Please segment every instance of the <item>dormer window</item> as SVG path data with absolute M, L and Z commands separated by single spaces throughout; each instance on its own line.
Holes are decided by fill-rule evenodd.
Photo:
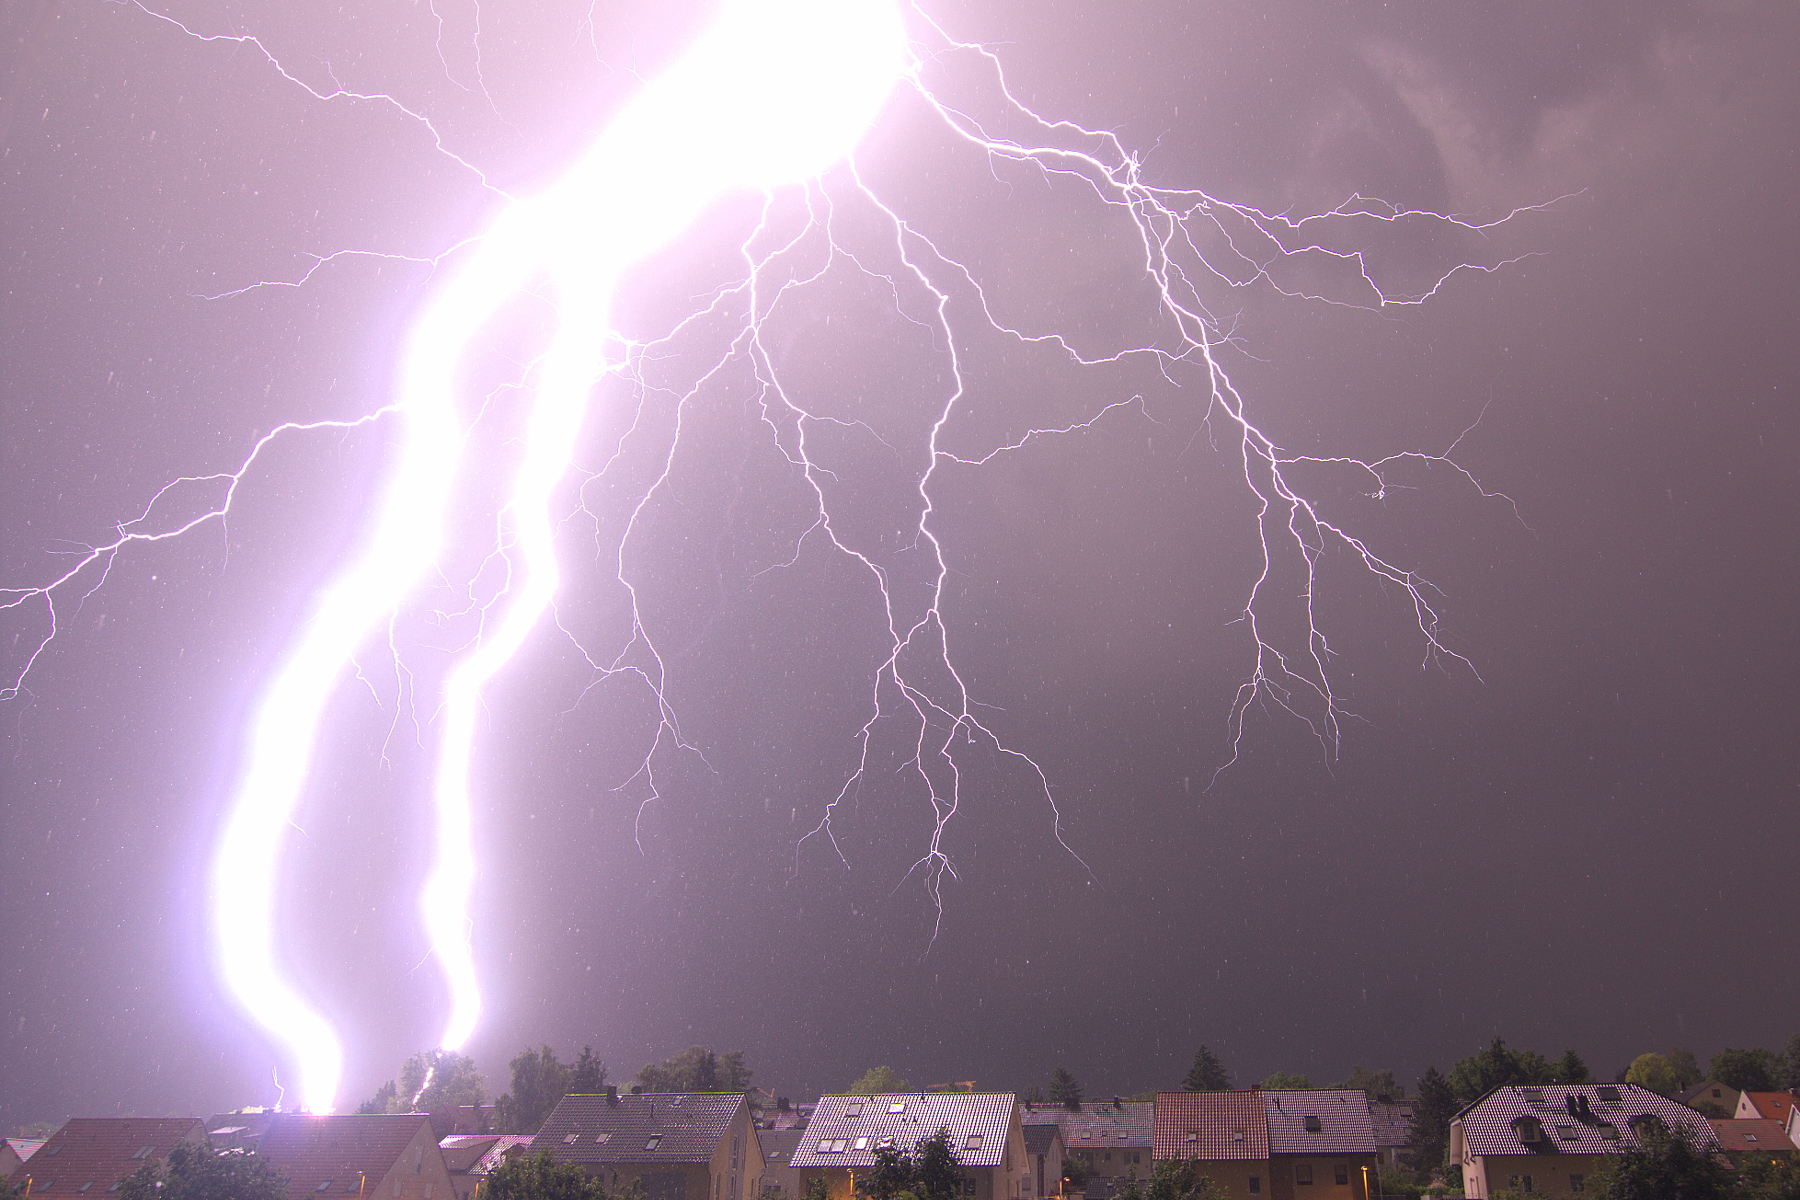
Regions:
M 1525 1116 L 1517 1117 L 1512 1123 L 1522 1144 L 1530 1145 L 1542 1142 L 1544 1137 L 1542 1124 L 1535 1117 Z

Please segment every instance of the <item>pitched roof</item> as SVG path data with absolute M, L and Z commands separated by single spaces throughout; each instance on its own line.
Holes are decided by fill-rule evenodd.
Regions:
M 1373 1154 L 1377 1151 L 1366 1093 L 1353 1089 L 1332 1089 L 1328 1090 L 1266 1091 L 1261 1093 L 1268 1124 L 1269 1153 L 1274 1154 Z
M 441 1139 L 439 1144 L 447 1169 L 453 1173 L 468 1173 L 491 1149 L 494 1143 L 500 1140 L 500 1135 L 488 1134 L 484 1135 L 453 1135 Z
M 747 1106 L 744 1092 L 665 1093 L 568 1095 L 561 1100 L 530 1143 L 531 1154 L 548 1151 L 557 1162 L 701 1164 L 709 1161 L 734 1117 Z
M 1385 1148 L 1405 1146 L 1409 1141 L 1415 1120 L 1414 1100 L 1373 1100 L 1369 1102 L 1371 1122 L 1376 1145 Z
M 1634 1117 L 1655 1116 L 1671 1127 L 1682 1126 L 1702 1135 L 1710 1146 L 1716 1141 L 1706 1120 L 1684 1105 L 1632 1084 L 1600 1085 L 1588 1084 L 1498 1088 L 1458 1116 L 1469 1152 L 1476 1155 L 1516 1155 L 1547 1152 L 1571 1154 L 1603 1154 L 1640 1146 L 1631 1122 Z M 1526 1144 L 1515 1122 L 1533 1116 L 1543 1125 L 1544 1140 Z M 1590 1107 L 1579 1116 L 1570 1114 L 1568 1102 L 1585 1098 Z
M 32 1196 L 88 1196 L 98 1200 L 117 1182 L 148 1162 L 160 1162 L 177 1143 L 189 1141 L 205 1144 L 205 1127 L 199 1118 L 72 1118 L 50 1136 L 29 1160 L 14 1170 L 10 1179 L 20 1185 L 30 1176 Z
M 1017 1105 L 1014 1094 L 998 1093 L 834 1095 L 820 1097 L 800 1146 L 789 1161 L 795 1167 L 866 1167 L 875 1164 L 874 1149 L 889 1138 L 899 1148 L 910 1151 L 919 1141 L 947 1129 L 958 1158 L 964 1166 L 985 1167 L 1000 1166 Z
M 1762 1118 L 1785 1122 L 1789 1112 L 1796 1106 L 1796 1096 L 1789 1092 L 1769 1092 L 1747 1091 L 1742 1094 L 1756 1110 Z
M 1267 1159 L 1269 1155 L 1267 1121 L 1260 1090 L 1237 1091 L 1194 1091 L 1158 1092 L 1155 1106 L 1154 1159 L 1197 1159 L 1205 1161 Z
M 787 1166 L 792 1155 L 798 1148 L 804 1135 L 804 1128 L 796 1126 L 777 1130 L 759 1130 L 758 1137 L 765 1164 L 776 1166 Z
M 44 1145 L 47 1139 L 12 1137 L 4 1139 L 5 1143 L 22 1161 L 30 1159 L 36 1151 Z
M 374 1115 L 281 1113 L 274 1117 L 259 1140 L 256 1153 L 287 1176 L 289 1200 L 332 1200 L 374 1191 L 424 1126 L 427 1140 L 436 1145 L 429 1131 L 429 1118 L 424 1115 Z
M 1708 1119 L 1722 1150 L 1730 1152 L 1745 1151 L 1758 1151 L 1770 1153 L 1792 1153 L 1796 1148 L 1789 1139 L 1781 1122 L 1768 1119 L 1715 1119 Z
M 1026 1124 L 1023 1129 L 1025 1147 L 1027 1154 L 1048 1154 L 1058 1135 L 1059 1127 L 1054 1124 Z
M 1020 1114 L 1026 1125 L 1056 1125 L 1061 1129 L 1065 1147 L 1071 1150 L 1107 1147 L 1148 1147 L 1153 1145 L 1155 1126 L 1155 1104 L 1147 1101 L 1106 1101 L 1086 1103 L 1074 1111 L 1060 1105 L 1035 1107 Z
M 1736 1107 L 1739 1090 L 1716 1080 L 1705 1080 L 1680 1093 L 1677 1098 L 1686 1105 L 1693 1106 L 1702 1101 L 1713 1101 L 1730 1110 Z
M 468 1174 L 479 1177 L 485 1176 L 500 1166 L 508 1159 L 528 1151 L 531 1136 L 525 1135 L 507 1134 L 498 1136 L 487 1152 L 469 1169 Z

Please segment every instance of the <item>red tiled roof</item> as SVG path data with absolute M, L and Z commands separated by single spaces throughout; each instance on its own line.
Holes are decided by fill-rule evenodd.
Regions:
M 117 1181 L 133 1173 L 146 1162 L 161 1162 L 176 1144 L 187 1141 L 206 1144 L 205 1124 L 197 1117 L 178 1118 L 76 1118 L 68 1121 L 25 1163 L 15 1170 L 9 1180 L 21 1186 L 29 1176 L 32 1196 L 82 1196 L 90 1200 L 101 1200 Z
M 1715 1119 L 1709 1121 L 1722 1150 L 1777 1153 L 1792 1153 L 1796 1148 L 1789 1139 L 1781 1122 L 1768 1119 Z
M 1785 1122 L 1788 1114 L 1796 1105 L 1796 1096 L 1788 1092 L 1743 1092 L 1743 1096 L 1747 1098 L 1762 1118 Z
M 1269 1155 L 1268 1129 L 1262 1094 L 1258 1090 L 1239 1091 L 1198 1091 L 1158 1092 L 1155 1104 L 1155 1138 L 1152 1157 L 1156 1159 L 1196 1159 L 1204 1161 L 1266 1159 Z
M 281 1114 L 272 1121 L 260 1140 L 257 1153 L 285 1175 L 288 1182 L 288 1200 L 338 1200 L 373 1193 L 423 1127 L 427 1127 L 426 1139 L 435 1149 L 436 1141 L 429 1135 L 429 1118 L 424 1115 L 333 1115 Z

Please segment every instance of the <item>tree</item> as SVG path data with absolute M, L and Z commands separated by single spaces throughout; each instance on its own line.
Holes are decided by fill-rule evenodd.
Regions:
M 1674 1047 L 1664 1056 L 1668 1061 L 1675 1075 L 1677 1092 L 1683 1091 L 1696 1085 L 1705 1078 L 1692 1051 L 1686 1048 Z
M 402 1065 L 398 1083 L 398 1093 L 390 1106 L 389 1112 L 429 1112 L 465 1105 L 480 1105 L 486 1102 L 484 1077 L 476 1070 L 472 1058 L 441 1049 L 435 1049 L 414 1054 Z
M 1408 1141 L 1407 1158 L 1413 1170 L 1426 1177 L 1443 1167 L 1448 1147 L 1450 1123 L 1460 1109 L 1453 1091 L 1447 1080 L 1433 1067 L 1429 1067 L 1419 1082 L 1417 1100 L 1414 1106 L 1414 1124 Z
M 1204 1174 L 1201 1163 L 1191 1160 L 1166 1160 L 1156 1164 L 1150 1179 L 1141 1183 L 1133 1179 L 1119 1186 L 1115 1195 L 1117 1200 L 1228 1200 L 1229 1193 Z
M 535 1155 L 518 1155 L 505 1161 L 491 1172 L 482 1186 L 483 1200 L 643 1200 L 642 1188 L 634 1181 L 615 1191 L 609 1191 L 600 1179 L 590 1175 L 577 1163 L 555 1163 L 548 1150 Z
M 597 1094 L 603 1091 L 607 1083 L 608 1069 L 605 1063 L 599 1059 L 590 1046 L 584 1046 L 576 1062 L 571 1066 L 567 1093 L 579 1095 Z M 735 1052 L 741 1064 L 742 1052 Z
M 1626 1071 L 1625 1082 L 1638 1085 L 1665 1097 L 1672 1097 L 1678 1090 L 1675 1072 L 1665 1057 L 1656 1053 L 1646 1053 L 1637 1057 Z
M 1591 1071 L 1583 1059 L 1572 1049 L 1567 1049 L 1554 1067 L 1555 1075 L 1554 1082 L 1562 1084 L 1578 1084 L 1591 1082 Z
M 1354 1066 L 1349 1076 L 1338 1087 L 1345 1090 L 1363 1090 L 1371 1100 L 1384 1095 L 1392 1099 L 1405 1099 L 1405 1089 L 1397 1082 L 1391 1069 L 1373 1071 L 1360 1066 Z
M 1774 1091 L 1775 1055 L 1764 1049 L 1737 1050 L 1727 1048 L 1721 1050 L 1711 1059 L 1709 1077 L 1741 1091 Z
M 1231 1088 L 1231 1076 L 1220 1059 L 1206 1045 L 1201 1045 L 1196 1052 L 1191 1066 L 1182 1084 L 1183 1090 L 1192 1091 L 1225 1090 Z
M 908 1082 L 903 1079 L 893 1068 L 886 1066 L 879 1066 L 870 1069 L 848 1089 L 850 1095 L 868 1095 L 909 1092 L 913 1090 Z
M 1083 1091 L 1078 1081 L 1065 1066 L 1059 1065 L 1053 1068 L 1050 1078 L 1049 1099 L 1052 1104 L 1060 1104 L 1072 1111 L 1079 1109 L 1083 1096 Z
M 396 1111 L 395 1107 L 398 1102 L 398 1093 L 397 1084 L 393 1079 L 381 1085 L 371 1099 L 358 1106 L 357 1115 L 383 1115 Z
M 570 1088 L 571 1069 L 558 1061 L 553 1050 L 544 1044 L 539 1050 L 524 1050 L 510 1061 L 511 1088 L 496 1101 L 496 1121 L 501 1131 L 511 1134 L 535 1134 L 544 1120 Z
M 916 1143 L 913 1165 L 914 1192 L 924 1200 L 955 1200 L 962 1195 L 963 1183 L 961 1165 L 947 1128 L 940 1128 L 938 1132 Z
M 1596 1183 L 1597 1200 L 1728 1200 L 1733 1194 L 1733 1170 L 1721 1162 L 1683 1126 L 1671 1129 L 1659 1122 L 1648 1122 L 1639 1126 L 1639 1146 L 1622 1148 L 1600 1173 Z
M 1781 1089 L 1791 1089 L 1800 1088 L 1800 1032 L 1791 1036 L 1784 1049 L 1775 1059 L 1778 1072 L 1776 1083 Z
M 742 1051 L 728 1052 L 722 1059 L 707 1047 L 693 1045 L 660 1064 L 648 1064 L 639 1071 L 633 1082 L 647 1092 L 737 1091 L 747 1089 L 752 1072 L 744 1065 Z M 743 1080 L 743 1087 L 731 1086 L 736 1079 Z M 730 1064 L 725 1070 L 721 1070 L 721 1063 Z
M 147 1162 L 119 1184 L 118 1200 L 283 1200 L 287 1191 L 287 1179 L 267 1160 L 251 1155 L 215 1155 L 205 1146 L 182 1143 L 174 1147 L 162 1163 Z
M 1544 1056 L 1534 1051 L 1509 1049 L 1502 1038 L 1495 1037 L 1489 1047 L 1475 1055 L 1457 1062 L 1450 1071 L 1447 1081 L 1456 1099 L 1468 1103 L 1475 1102 L 1499 1086 L 1536 1086 L 1554 1082 L 1555 1070 Z
M 1272 1073 L 1260 1082 L 1259 1087 L 1266 1091 L 1289 1090 L 1308 1090 L 1312 1087 L 1309 1078 L 1303 1075 L 1278 1071 Z
M 877 1145 L 874 1151 L 875 1163 L 855 1180 L 855 1194 L 867 1200 L 894 1200 L 907 1190 L 912 1181 L 910 1155 L 892 1143 Z

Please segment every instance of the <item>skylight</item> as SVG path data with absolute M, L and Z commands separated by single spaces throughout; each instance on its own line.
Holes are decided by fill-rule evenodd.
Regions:
M 869 1143 L 869 1136 L 857 1137 L 853 1149 L 860 1151 L 867 1150 Z
M 1304 1118 L 1304 1127 L 1307 1132 L 1322 1132 L 1322 1125 L 1319 1117 L 1315 1115 L 1306 1115 Z
M 846 1118 L 853 1118 L 862 1115 L 863 1106 L 861 1102 L 852 1102 L 847 1105 L 844 1114 Z
M 653 1150 L 657 1148 L 662 1138 L 661 1134 L 655 1134 L 650 1136 L 645 1145 L 645 1150 Z
M 612 1132 L 603 1132 L 596 1135 L 594 1140 L 596 1144 L 604 1144 L 608 1142 L 612 1136 Z
M 890 1115 L 897 1114 L 903 1114 L 906 1110 L 906 1102 L 895 1102 L 890 1104 L 887 1111 Z
M 580 1136 L 578 1132 L 572 1132 L 564 1136 L 563 1144 L 568 1145 L 572 1145 L 576 1144 Z
M 332 1180 L 328 1179 L 319 1183 L 314 1190 L 315 1193 L 324 1193 L 328 1191 L 332 1184 Z
M 1601 1086 L 1596 1089 L 1598 1097 L 1601 1101 L 1610 1102 L 1618 1102 L 1620 1098 L 1619 1089 L 1615 1086 Z
M 144 1145 L 137 1148 L 130 1157 L 133 1160 L 144 1160 L 155 1150 L 155 1145 Z
M 983 1135 L 979 1134 L 970 1134 L 966 1137 L 963 1149 L 968 1150 L 981 1149 L 983 1141 Z
M 1540 1103 L 1544 1101 L 1544 1093 L 1542 1088 L 1523 1088 L 1519 1091 L 1521 1095 L 1527 1102 Z

